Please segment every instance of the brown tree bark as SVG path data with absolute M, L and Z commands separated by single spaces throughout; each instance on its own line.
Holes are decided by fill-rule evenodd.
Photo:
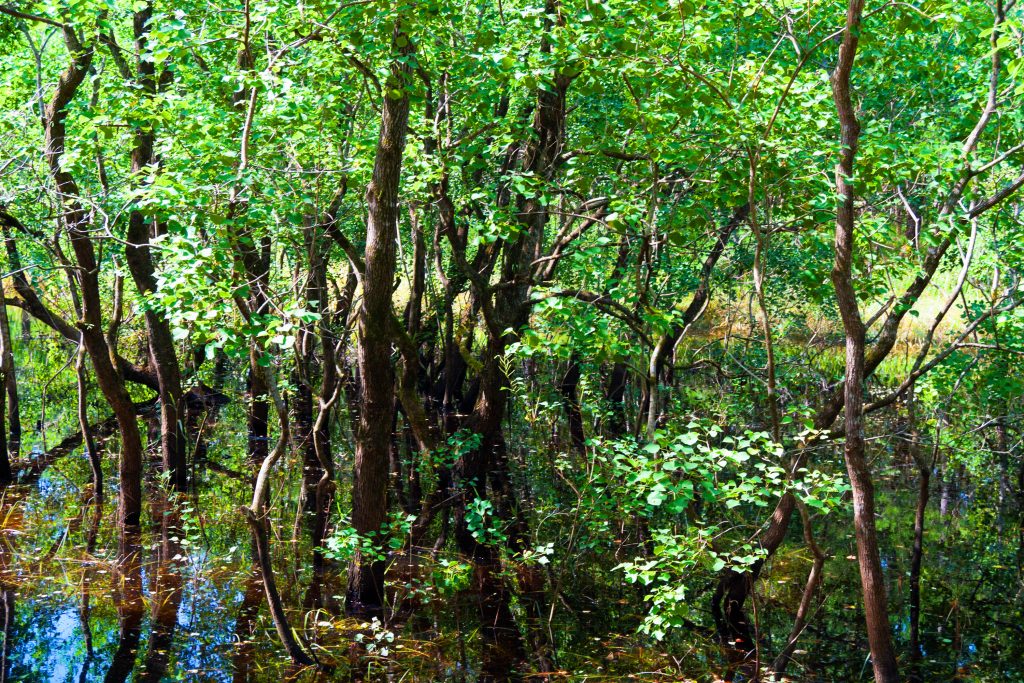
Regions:
M 103 478 L 101 457 L 88 420 L 88 396 L 86 380 L 86 372 L 84 363 L 85 357 L 84 344 L 80 344 L 76 357 L 75 363 L 77 386 L 77 415 L 83 443 L 88 456 L 91 470 L 93 493 L 100 504 L 103 499 Z
M 8 441 L 6 427 L 4 419 L 4 411 L 5 403 L 0 400 L 0 483 L 6 483 L 13 480 L 13 473 L 8 452 Z
M 253 498 L 251 504 L 241 510 L 246 519 L 252 533 L 256 564 L 259 568 L 270 615 L 282 644 L 294 663 L 298 665 L 311 665 L 316 662 L 303 646 L 289 622 L 278 587 L 274 570 L 270 545 L 270 526 L 268 496 L 271 472 L 283 456 L 291 441 L 288 414 L 275 382 L 271 369 L 259 366 L 256 359 L 263 349 L 253 348 L 250 352 L 250 366 L 259 369 L 261 381 L 274 403 L 280 426 L 280 433 L 275 444 L 261 464 L 253 488 Z
M 689 328 L 703 313 L 709 300 L 712 274 L 717 263 L 721 257 L 732 234 L 749 216 L 750 204 L 743 204 L 734 209 L 731 216 L 718 231 L 715 242 L 702 264 L 699 284 L 681 318 L 666 334 L 659 338 L 652 351 L 649 359 L 646 389 L 646 430 L 649 439 L 653 438 L 653 434 L 659 423 L 663 407 L 661 397 L 661 385 L 665 379 L 666 362 Z
M 104 334 L 99 272 L 100 267 L 91 235 L 89 216 L 79 201 L 79 189 L 72 176 L 63 169 L 61 163 L 66 135 L 66 107 L 73 99 L 86 76 L 93 57 L 92 49 L 84 47 L 70 27 L 65 27 L 63 31 L 70 61 L 44 111 L 44 141 L 47 160 L 56 189 L 64 204 L 62 217 L 77 263 L 77 277 L 81 294 L 82 318 L 77 324 L 85 347 L 93 365 L 97 383 L 117 418 L 121 439 L 121 454 L 119 462 L 119 524 L 131 528 L 138 525 L 141 513 L 142 442 L 133 404 L 116 363 L 116 352 L 110 348 Z
M 823 569 L 827 557 L 815 541 L 810 517 L 805 505 L 797 502 L 802 521 L 804 541 L 813 556 L 813 561 L 808 576 L 787 642 L 776 658 L 772 666 L 772 670 L 777 678 L 781 678 L 784 674 L 794 653 L 798 639 L 809 622 L 811 610 L 814 604 L 817 593 L 823 577 Z
M 334 498 L 334 462 L 331 446 L 330 426 L 334 407 L 340 392 L 336 353 L 337 342 L 332 326 L 336 319 L 347 317 L 352 298 L 343 294 L 334 311 L 330 309 L 327 281 L 329 243 L 325 241 L 318 224 L 307 227 L 305 244 L 309 266 L 304 295 L 311 310 L 315 302 L 320 314 L 319 322 L 303 324 L 296 350 L 299 372 L 296 407 L 299 442 L 303 452 L 303 514 L 308 514 L 314 567 L 318 572 L 324 568 L 324 558 L 321 551 Z M 320 377 L 319 388 L 314 387 L 315 376 Z M 321 356 L 316 358 L 317 345 Z
M 186 448 L 187 437 L 184 432 L 184 406 L 180 367 L 169 322 L 162 314 L 149 305 L 144 310 L 149 349 L 157 379 L 160 404 L 160 445 L 164 470 L 170 473 L 170 485 L 177 490 L 184 490 L 187 485 Z M 148 217 L 136 206 L 130 211 L 125 256 L 126 264 L 142 297 L 156 293 L 155 265 L 149 243 L 157 229 L 155 220 Z M 143 9 L 135 13 L 133 22 L 136 50 L 139 56 L 135 82 L 151 100 L 157 88 L 153 60 L 140 58 L 145 54 L 153 5 L 147 4 Z M 138 183 L 145 185 L 144 176 L 157 161 L 154 151 L 155 137 L 154 123 L 148 122 L 134 131 L 134 146 L 131 153 L 131 170 Z
M 883 320 L 873 344 L 865 353 L 864 376 L 870 376 L 888 356 L 896 344 L 901 323 L 928 287 L 957 233 L 958 224 L 944 234 L 937 234 L 938 244 L 928 248 L 920 272 L 904 290 Z M 980 137 L 997 109 L 1001 58 L 998 37 L 1005 18 L 1001 4 L 994 7 L 994 29 L 990 38 L 992 49 L 990 81 L 987 100 L 972 131 L 963 145 L 961 158 L 966 161 L 975 150 Z M 728 594 L 729 599 L 725 613 L 732 621 L 729 630 L 742 630 L 746 619 L 743 607 L 750 586 L 758 577 L 764 561 L 753 564 L 748 576 L 727 569 L 723 571 L 715 600 Z M 795 505 L 794 495 L 787 493 L 782 496 L 758 539 L 767 559 L 772 557 L 785 538 Z M 829 430 L 845 406 L 844 384 L 830 388 L 814 418 L 814 428 L 819 431 Z M 950 189 L 938 210 L 938 219 L 950 215 L 958 205 L 975 174 L 967 163 Z M 1020 187 L 1015 183 L 975 206 L 971 211 L 971 218 L 1004 200 Z M 789 469 L 791 477 L 799 478 L 807 460 L 806 452 L 801 445 L 792 458 Z M 944 476 L 940 512 L 946 513 L 949 489 Z M 891 402 L 900 396 L 902 392 L 893 392 L 886 399 Z M 883 401 L 870 405 L 872 411 L 888 404 Z
M 881 565 L 875 521 L 874 486 L 865 451 L 863 428 L 863 385 L 865 377 L 865 327 L 861 318 L 853 281 L 853 258 L 855 246 L 854 162 L 861 130 L 850 94 L 850 79 L 860 32 L 864 0 L 850 0 L 837 67 L 832 76 L 833 95 L 841 128 L 841 151 L 835 174 L 836 189 L 840 199 L 836 220 L 835 259 L 831 276 L 846 337 L 846 372 L 844 384 L 845 422 L 845 458 L 852 491 L 856 540 L 867 631 L 875 680 L 879 683 L 896 683 L 900 680 L 890 632 L 885 580 Z
M 267 388 L 263 382 L 257 369 L 250 367 L 247 378 L 248 409 L 247 414 L 248 433 L 247 448 L 250 462 L 257 467 L 265 460 L 269 453 L 269 415 L 270 407 L 267 398 Z
M 0 396 L 0 481 L 10 481 L 12 477 L 11 463 L 10 459 L 12 455 L 16 458 L 20 450 L 20 416 L 17 386 L 17 380 L 13 353 L 12 338 L 6 302 L 0 300 L 0 380 L 3 386 L 4 396 Z M 6 406 L 7 421 L 3 419 Z M 2 290 L 2 282 L 0 282 L 0 290 Z
M 396 62 L 391 69 L 398 86 L 385 93 L 372 179 L 366 193 L 368 213 L 362 304 L 359 313 L 359 344 L 357 353 L 362 404 L 358 423 L 354 469 L 352 523 L 357 533 L 366 538 L 382 532 L 387 518 L 388 465 L 395 396 L 393 371 L 391 363 L 393 306 L 392 295 L 396 271 L 396 240 L 399 215 L 398 195 L 409 114 L 409 96 L 406 90 L 409 66 Z M 349 613 L 374 614 L 382 610 L 384 594 L 384 560 L 358 552 L 350 564 L 346 608 Z M 393 46 L 403 54 L 412 54 L 411 39 L 396 26 L 393 33 Z M 377 554 L 385 552 L 380 538 L 376 536 Z
M 20 451 L 21 433 L 20 407 L 19 402 L 17 377 L 13 351 L 13 341 L 6 302 L 0 300 L 0 373 L 2 377 L 4 391 L 6 395 L 7 419 L 7 428 L 5 450 L 4 454 L 17 457 Z
M 12 275 L 15 297 L 5 297 L 5 304 L 21 309 L 23 323 L 31 318 L 35 318 L 57 333 L 69 343 L 75 345 L 80 344 L 80 333 L 76 325 L 69 322 L 45 305 L 26 275 L 27 268 L 23 267 L 17 243 L 16 231 L 22 235 L 42 239 L 40 235 L 23 224 L 13 215 L 6 211 L 0 209 L 0 228 L 2 232 L 9 263 L 13 271 Z M 159 384 L 155 373 L 147 367 L 136 365 L 123 357 L 114 349 L 113 364 L 125 381 L 142 385 L 155 391 L 159 391 Z
M 605 393 L 605 397 L 608 404 L 608 416 L 604 423 L 604 430 L 607 435 L 613 438 L 618 438 L 625 434 L 627 425 L 626 420 L 625 397 L 628 375 L 628 366 L 622 361 L 614 363 L 611 369 Z

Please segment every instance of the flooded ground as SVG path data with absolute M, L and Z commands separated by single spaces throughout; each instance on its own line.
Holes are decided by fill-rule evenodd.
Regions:
M 239 509 L 251 490 L 240 455 L 196 470 L 198 494 L 163 496 L 155 467 L 150 468 L 148 503 L 141 533 L 121 536 L 114 527 L 116 480 L 111 465 L 102 503 L 92 494 L 86 457 L 78 446 L 35 453 L 36 467 L 23 467 L 21 481 L 0 493 L 0 611 L 3 634 L 2 665 L 6 681 L 311 681 L 334 680 L 443 681 L 497 680 L 482 671 L 492 643 L 483 638 L 478 596 L 467 590 L 471 568 L 451 552 L 426 553 L 415 562 L 391 559 L 392 604 L 383 621 L 365 624 L 343 616 L 344 567 L 330 564 L 326 573 L 316 577 L 310 566 L 311 549 L 295 516 L 297 491 L 276 486 L 273 550 L 277 578 L 294 629 L 306 640 L 323 666 L 297 670 L 285 656 L 266 610 L 261 581 L 252 564 L 251 538 Z M 509 679 L 601 681 L 634 680 L 714 680 L 723 673 L 725 657 L 717 657 L 707 605 L 712 586 L 693 596 L 694 623 L 659 642 L 636 634 L 644 606 L 643 590 L 624 583 L 602 583 L 601 574 L 580 572 L 563 581 L 543 628 L 554 644 L 554 671 L 539 676 L 530 648 Z M 954 582 L 931 583 L 926 567 L 924 680 L 1021 680 L 1020 595 L 1000 594 L 1001 586 L 1017 585 L 1017 567 L 979 566 L 963 551 L 933 555 Z M 831 563 L 820 606 L 797 651 L 794 680 L 822 681 L 867 680 L 870 675 L 857 600 L 857 578 L 852 537 L 831 537 L 826 519 L 817 533 L 828 543 Z M 760 586 L 757 600 L 764 649 L 774 652 L 789 629 L 789 615 L 807 574 L 808 554 L 794 542 L 792 550 L 780 556 Z M 887 558 L 893 604 L 903 601 L 904 558 Z M 893 548 L 904 549 L 910 530 L 887 526 L 881 525 Z M 239 452 L 233 436 L 212 440 L 210 451 Z M 940 528 L 934 542 L 955 540 L 949 530 Z M 286 473 L 298 465 L 291 463 L 276 481 L 297 480 Z M 890 509 L 907 502 L 889 495 Z M 735 680 L 750 679 L 750 671 L 736 673 Z M 977 523 L 965 514 L 959 524 Z M 515 597 L 511 607 L 521 616 Z
M 293 626 L 302 633 L 323 666 L 297 670 L 284 655 L 266 611 L 262 582 L 251 560 L 251 538 L 238 507 L 249 495 L 249 480 L 224 467 L 199 471 L 199 495 L 161 496 L 159 481 L 149 480 L 149 502 L 140 534 L 122 535 L 115 528 L 116 482 L 110 470 L 102 502 L 93 497 L 85 455 L 80 448 L 45 459 L 35 452 L 36 467 L 25 467 L 20 483 L 3 489 L 0 569 L 4 672 L 8 681 L 294 681 L 365 679 L 410 680 L 480 680 L 480 629 L 475 596 L 465 591 L 436 589 L 426 568 L 395 561 L 391 571 L 395 606 L 382 622 L 362 623 L 343 616 L 344 572 L 337 566 L 318 578 L 309 569 L 310 550 L 300 530 L 292 540 L 295 518 L 273 519 L 275 568 Z M 633 645 L 627 638 L 616 644 L 606 639 L 608 662 L 654 659 L 643 648 L 626 657 Z M 440 559 L 435 567 L 456 587 L 470 568 L 457 560 Z M 619 674 L 601 674 L 606 665 L 597 661 L 591 680 L 617 679 Z M 288 492 L 276 491 L 282 502 L 275 509 L 289 509 Z

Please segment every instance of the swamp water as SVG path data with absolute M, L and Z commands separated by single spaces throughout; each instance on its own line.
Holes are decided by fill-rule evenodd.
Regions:
M 273 552 L 277 579 L 293 628 L 303 635 L 327 670 L 297 669 L 286 659 L 266 609 L 261 580 L 251 561 L 251 535 L 238 509 L 251 495 L 249 480 L 230 467 L 201 467 L 196 472 L 196 494 L 164 497 L 152 465 L 141 534 L 121 535 L 115 527 L 116 487 L 112 458 L 108 456 L 104 502 L 98 505 L 90 492 L 88 463 L 80 447 L 34 454 L 35 467 L 24 469 L 20 482 L 0 491 L 0 626 L 3 638 L 0 680 L 36 682 L 139 681 L 327 681 L 334 680 L 451 681 L 498 680 L 481 674 L 484 652 L 478 597 L 466 590 L 468 566 L 445 552 L 430 566 L 403 567 L 390 572 L 397 602 L 405 606 L 370 625 L 343 616 L 344 566 L 333 565 L 318 579 L 309 568 L 311 553 L 304 526 L 294 518 L 297 492 L 282 485 L 295 480 L 293 462 L 275 476 Z M 643 591 L 617 581 L 621 576 L 582 564 L 565 580 L 544 629 L 556 644 L 554 673 L 537 676 L 529 654 L 518 672 L 530 680 L 623 681 L 714 681 L 725 661 L 712 641 L 708 608 L 712 584 L 694 594 L 694 613 L 705 626 L 679 631 L 659 644 L 636 634 L 643 610 Z M 947 566 L 925 570 L 923 680 L 1024 681 L 1020 595 L 1000 595 L 1001 586 L 1017 585 L 1015 569 L 974 565 L 967 554 L 932 554 Z M 832 557 L 819 611 L 801 641 L 791 672 L 795 680 L 823 681 L 869 680 L 861 627 L 852 537 L 830 537 L 827 521 L 817 531 Z M 796 540 L 761 582 L 756 607 L 765 646 L 776 652 L 789 627 L 788 615 L 806 576 L 807 554 Z M 894 611 L 906 597 L 902 576 L 906 560 L 887 558 Z M 884 525 L 880 525 L 891 547 L 906 548 L 910 531 Z M 912 501 L 889 494 L 889 506 L 912 505 Z M 894 620 L 898 643 L 906 620 Z M 956 581 L 933 582 L 930 577 L 958 577 Z M 942 520 L 928 519 L 932 529 L 941 529 Z M 523 612 L 513 595 L 512 606 L 518 617 Z

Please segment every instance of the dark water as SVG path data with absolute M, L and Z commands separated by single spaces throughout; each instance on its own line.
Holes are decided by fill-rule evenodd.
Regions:
M 454 582 L 445 590 L 435 577 L 460 572 L 457 556 L 441 556 L 445 566 L 394 565 L 390 575 L 397 607 L 381 624 L 363 624 L 343 616 L 344 575 L 337 565 L 320 578 L 313 576 L 304 528 L 294 517 L 296 493 L 279 482 L 296 481 L 293 462 L 275 477 L 274 566 L 292 624 L 327 668 L 297 670 L 284 656 L 264 605 L 263 587 L 251 563 L 250 535 L 237 508 L 249 498 L 249 481 L 222 471 L 197 469 L 198 494 L 165 497 L 152 466 L 142 533 L 124 537 L 114 526 L 116 484 L 110 471 L 102 505 L 92 497 L 85 457 L 78 448 L 0 493 L 0 627 L 3 631 L 2 670 L 6 681 L 312 681 L 316 680 L 481 681 L 482 642 L 478 598 Z M 1013 537 L 1013 527 L 1002 531 L 992 516 L 973 518 L 964 506 L 957 523 L 967 530 L 953 534 L 950 519 L 929 518 L 932 548 L 925 566 L 923 680 L 1024 681 L 1024 636 L 1019 572 L 1015 566 L 995 564 L 991 557 L 1007 553 L 991 545 Z M 707 606 L 712 584 L 693 594 L 693 614 L 704 622 L 657 643 L 635 634 L 644 608 L 643 593 L 607 568 L 614 559 L 593 556 L 572 571 L 544 627 L 556 645 L 556 672 L 533 680 L 714 680 L 725 660 L 712 638 Z M 800 643 L 792 674 L 795 680 L 824 681 L 866 680 L 870 677 L 857 598 L 857 575 L 848 523 L 837 515 L 819 521 L 817 534 L 830 553 L 820 608 Z M 760 583 L 757 604 L 765 649 L 774 653 L 784 638 L 807 571 L 807 554 L 796 537 Z M 906 638 L 905 614 L 909 500 L 896 485 L 883 493 L 888 512 L 880 524 L 889 555 L 886 559 L 897 643 Z M 530 647 L 517 669 L 528 676 L 535 668 Z

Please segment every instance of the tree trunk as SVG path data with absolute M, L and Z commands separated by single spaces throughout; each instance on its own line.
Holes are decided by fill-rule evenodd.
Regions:
M 0 371 L 2 375 L 7 404 L 7 440 L 5 452 L 17 458 L 20 452 L 21 430 L 20 411 L 16 371 L 13 353 L 13 345 L 7 306 L 5 301 L 0 301 Z M 23 318 L 29 317 L 23 313 Z
M 409 114 L 409 95 L 405 89 L 409 67 L 396 62 L 391 69 L 400 89 L 387 92 L 384 98 L 380 132 L 371 182 L 366 193 L 368 216 L 363 283 L 363 299 L 359 315 L 358 361 L 362 404 L 358 424 L 354 470 L 352 522 L 357 533 L 363 538 L 374 537 L 378 556 L 384 552 L 381 535 L 387 518 L 388 464 L 395 396 L 391 352 L 392 294 L 396 271 L 396 240 L 399 215 L 398 195 Z M 349 570 L 346 610 L 350 613 L 373 614 L 381 611 L 384 595 L 384 560 L 359 552 L 352 560 Z M 395 26 L 392 43 L 404 54 L 412 54 L 411 39 Z
M 930 459 L 921 452 L 920 443 L 920 431 L 918 427 L 916 409 L 917 404 L 914 392 L 916 387 L 912 384 L 910 388 L 907 401 L 910 438 L 910 452 L 919 477 L 917 498 L 914 521 L 914 538 L 910 561 L 909 592 L 909 657 L 911 664 L 909 679 L 913 681 L 922 681 L 920 667 L 923 656 L 920 640 L 921 566 L 922 568 L 925 520 L 930 494 L 931 473 L 938 458 L 942 423 L 943 419 L 939 415 L 939 426 L 936 430 Z
M 626 431 L 625 393 L 628 374 L 628 366 L 622 362 L 615 362 L 612 367 L 609 378 L 605 396 L 608 406 L 608 416 L 606 420 L 605 432 L 609 437 L 616 438 L 623 436 Z
M 248 456 L 251 464 L 257 466 L 265 460 L 269 452 L 269 404 L 267 398 L 267 389 L 259 375 L 250 367 L 247 380 L 249 404 L 247 413 L 248 427 Z
M 680 321 L 674 325 L 668 332 L 657 340 L 649 358 L 646 385 L 646 425 L 647 439 L 651 440 L 661 420 L 664 409 L 661 386 L 666 380 L 666 362 L 691 326 L 703 313 L 709 300 L 711 283 L 711 274 L 722 255 L 732 234 L 749 216 L 750 204 L 743 204 L 734 209 L 730 217 L 719 229 L 715 242 L 702 264 L 699 284 Z
M 157 378 L 160 403 L 160 446 L 164 470 L 170 473 L 170 484 L 176 490 L 183 490 L 187 487 L 186 436 L 184 432 L 183 395 L 180 366 L 170 325 L 166 318 L 151 306 L 145 306 L 144 311 L 150 353 Z M 139 293 L 144 297 L 154 294 L 157 287 L 154 262 L 149 243 L 155 232 L 156 221 L 146 217 L 140 209 L 134 207 L 129 214 L 128 243 L 125 248 L 125 260 Z M 131 171 L 140 185 L 147 185 L 145 177 L 157 162 L 154 149 L 155 137 L 154 123 L 147 121 L 145 125 L 135 129 L 131 159 Z M 134 15 L 134 33 L 137 55 L 144 55 L 147 49 L 149 27 L 152 16 L 152 5 L 148 4 Z M 137 66 L 136 82 L 150 102 L 157 90 L 153 60 L 139 58 Z
M 852 273 L 855 236 L 855 217 L 853 178 L 860 128 L 850 95 L 850 78 L 860 33 L 863 0 L 850 0 L 837 67 L 832 77 L 833 93 L 841 129 L 841 149 L 836 171 L 836 189 L 841 201 L 837 211 L 835 241 L 835 260 L 831 276 L 846 337 L 846 355 L 844 389 L 845 417 L 845 458 L 852 491 L 855 531 L 867 631 L 876 683 L 897 683 L 900 679 L 890 633 L 885 582 L 880 559 L 875 522 L 874 486 L 865 451 L 862 395 L 865 376 L 865 327 L 860 315 Z
M 103 485 L 102 462 L 96 441 L 93 437 L 88 420 L 88 396 L 86 380 L 84 343 L 80 345 L 76 354 L 77 404 L 77 415 L 83 443 L 89 460 L 92 478 L 93 491 L 98 503 L 103 501 Z
M 85 49 L 70 28 L 64 28 L 64 36 L 70 57 L 68 68 L 61 77 L 44 115 L 44 140 L 47 160 L 57 191 L 63 199 L 64 208 L 62 217 L 78 266 L 77 274 L 82 300 L 82 319 L 78 324 L 82 340 L 93 364 L 98 385 L 113 410 L 117 420 L 121 437 L 121 455 L 119 463 L 119 523 L 124 527 L 137 527 L 141 516 L 142 441 L 133 404 L 116 363 L 116 350 L 110 348 L 103 331 L 99 275 L 100 265 L 97 259 L 88 214 L 76 198 L 81 195 L 73 177 L 61 167 L 66 135 L 66 107 L 73 99 L 91 64 L 93 53 Z
M 585 436 L 584 423 L 579 396 L 580 369 L 578 356 L 574 353 L 570 359 L 568 368 L 559 385 L 559 391 L 562 397 L 567 419 L 571 447 L 577 452 L 582 453 L 585 448 Z
M 914 527 L 914 538 L 910 565 L 909 616 L 909 653 L 913 668 L 912 671 L 918 667 L 923 655 L 920 642 L 920 590 L 925 518 L 929 497 L 930 481 L 930 467 L 920 467 L 919 472 L 919 481 L 917 502 L 915 510 Z M 920 673 L 915 670 L 913 680 L 920 680 Z
M 823 569 L 827 557 L 815 541 L 811 524 L 811 520 L 805 505 L 798 503 L 799 511 L 802 519 L 804 540 L 807 547 L 812 553 L 813 561 L 787 642 L 776 658 L 772 666 L 772 670 L 778 678 L 782 678 L 796 648 L 797 640 L 809 622 L 810 612 L 823 577 Z
M 13 473 L 10 460 L 8 453 L 8 444 L 6 427 L 4 419 L 4 401 L 0 400 L 0 483 L 5 483 L 13 480 Z

